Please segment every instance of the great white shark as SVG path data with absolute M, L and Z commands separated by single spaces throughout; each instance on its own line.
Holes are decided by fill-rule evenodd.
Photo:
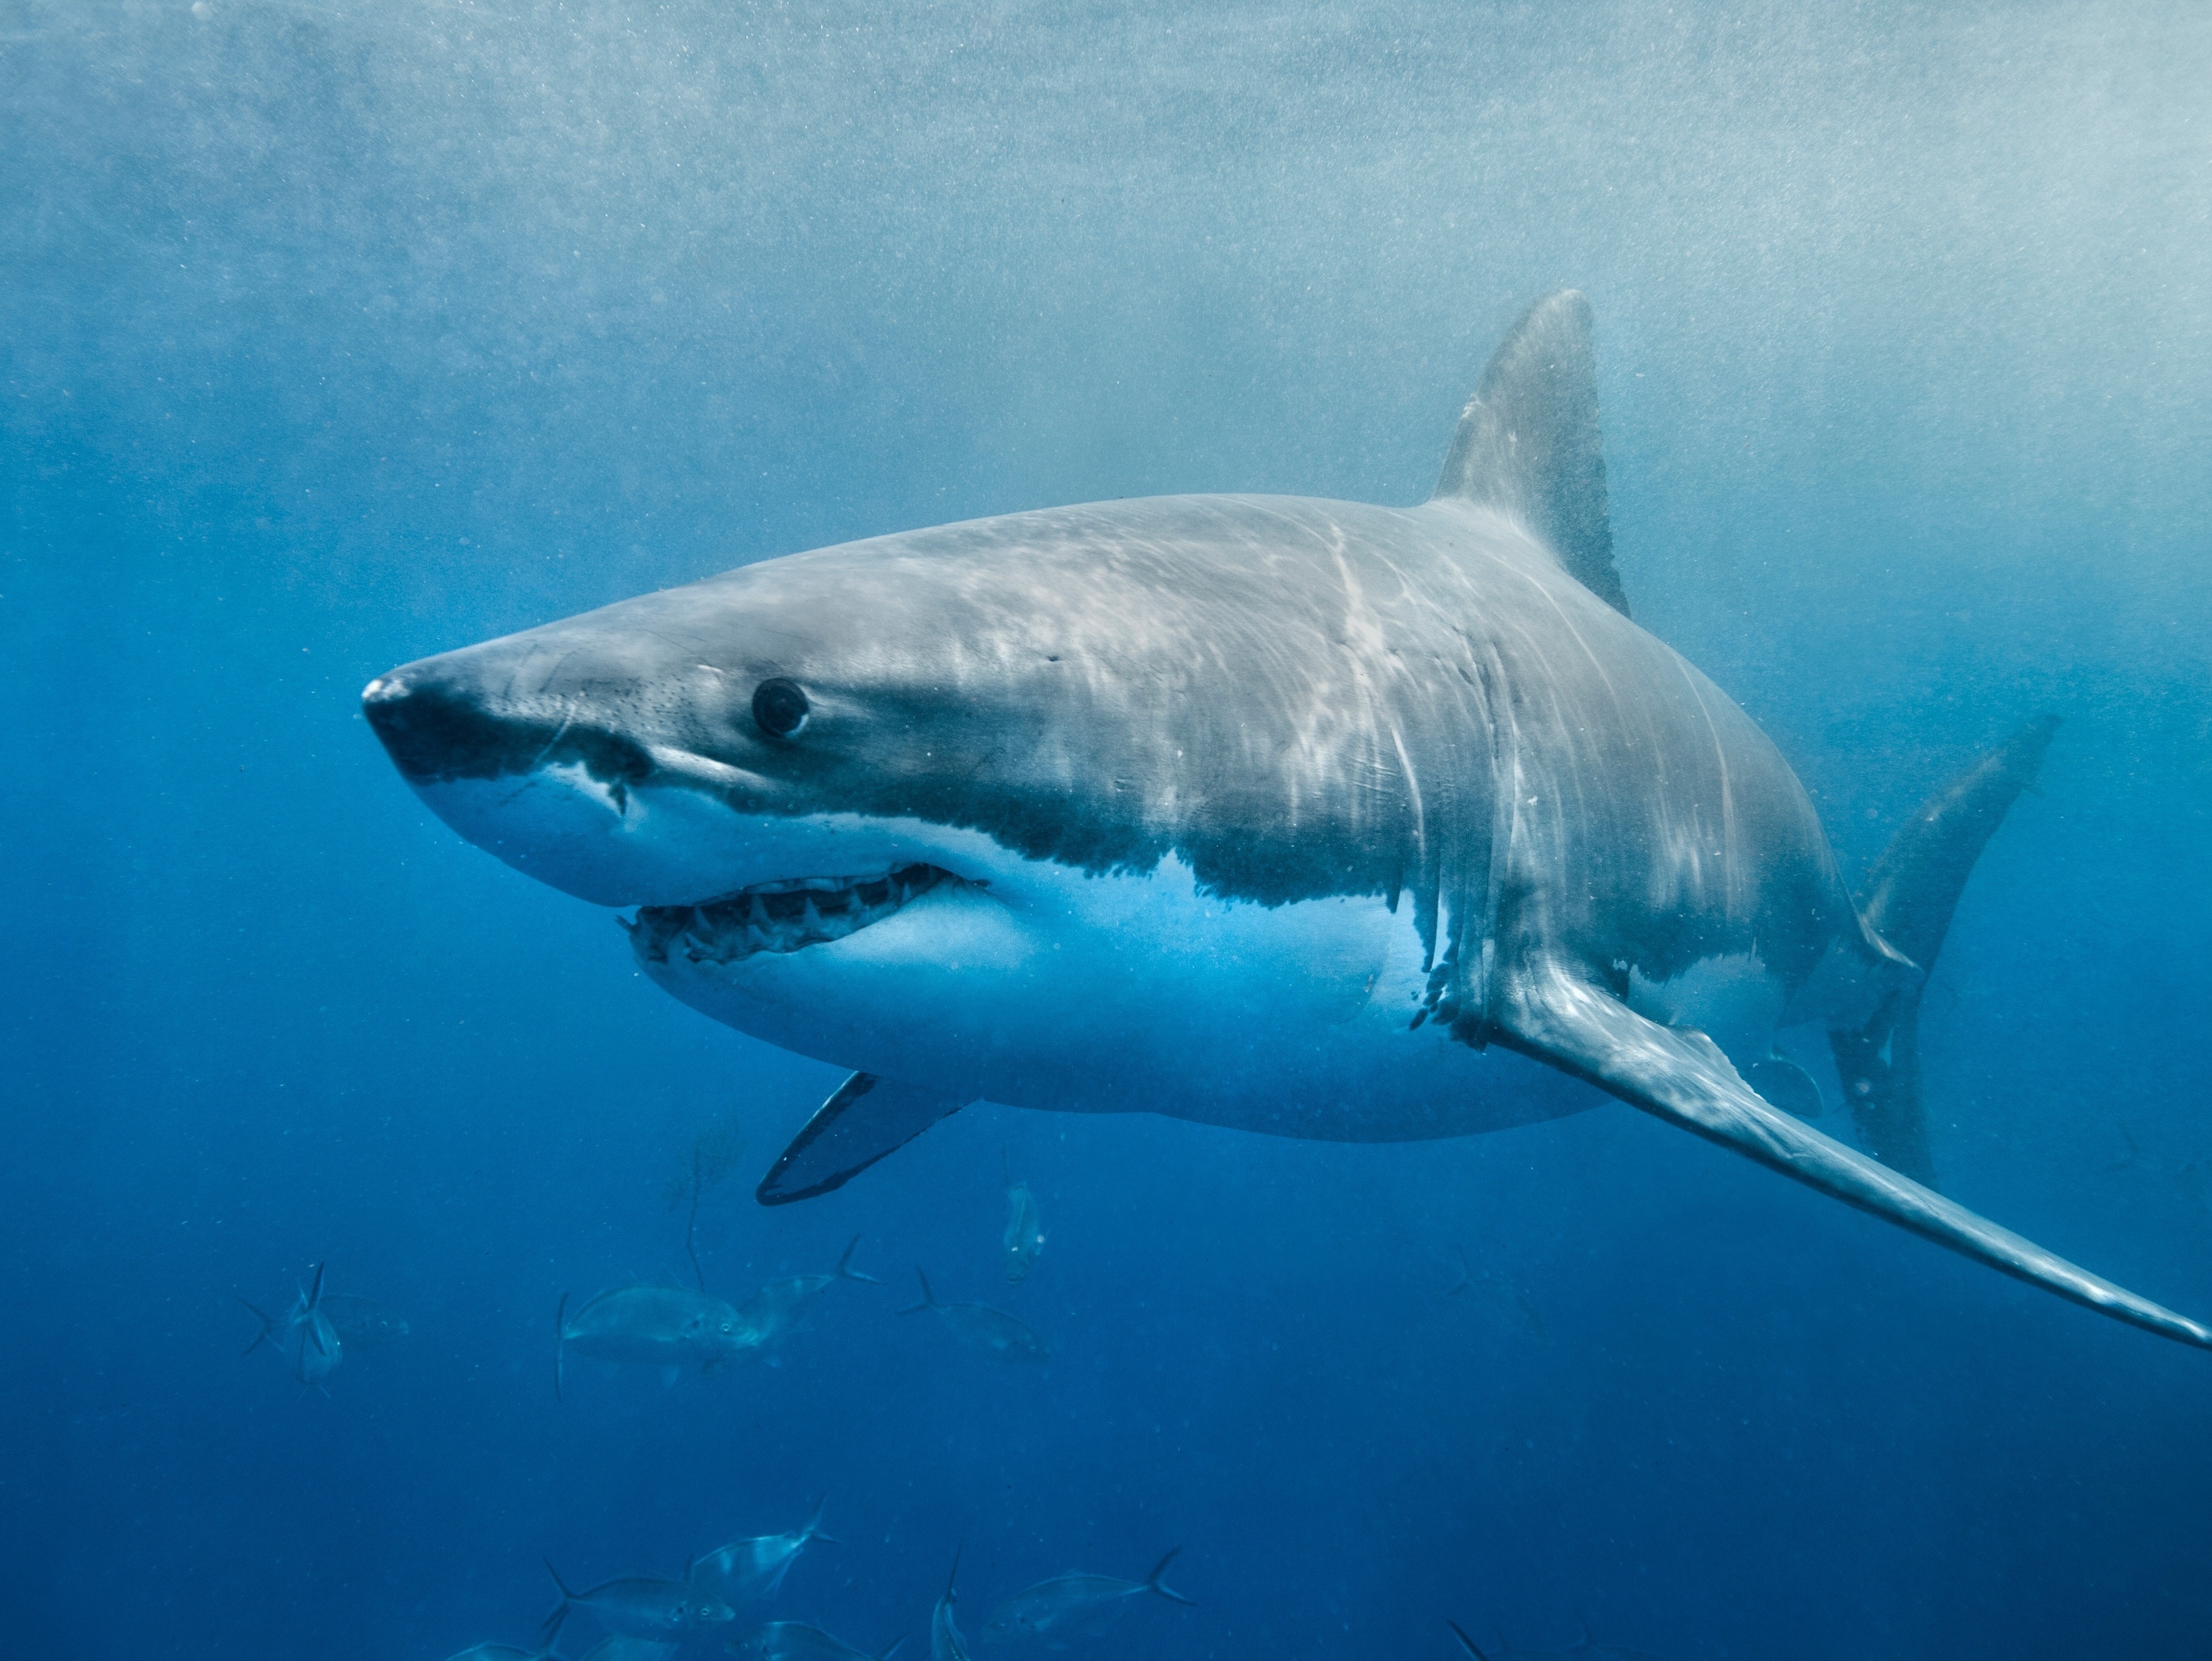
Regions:
M 394 670 L 367 688 L 364 712 L 408 783 L 459 834 L 526 873 L 624 917 L 637 963 L 674 997 L 746 1034 L 854 1070 L 760 1185 L 770 1204 L 827 1191 L 964 1103 L 1161 1114 L 1293 1137 L 1372 1141 L 1457 1137 L 1574 1113 L 1616 1098 L 1996 1268 L 2140 1327 L 2208 1348 L 2212 1331 L 2063 1260 L 1935 1192 L 1917 1093 L 1917 1000 L 1974 859 L 2039 762 L 2055 722 L 2034 722 L 1954 780 L 1905 827 L 1855 900 L 1807 794 L 1772 742 L 1711 681 L 1631 619 L 1612 556 L 1588 302 L 1570 290 L 1537 302 L 1499 347 L 1464 412 L 1432 498 L 1409 509 L 1281 496 L 1197 495 L 1065 506 L 891 535 L 775 559 Z M 1825 1024 L 1869 1158 L 1775 1104 L 1817 1108 L 1818 1091 L 1774 1049 L 1778 1028 Z

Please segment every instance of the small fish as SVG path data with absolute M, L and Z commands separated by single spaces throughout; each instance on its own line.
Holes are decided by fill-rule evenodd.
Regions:
M 767 1661 L 888 1661 L 902 1645 L 903 1639 L 894 1639 L 887 1648 L 872 1654 L 852 1648 L 817 1627 L 793 1622 L 768 1622 L 744 1637 L 732 1640 L 726 1647 L 729 1652 Z
M 583 1661 L 667 1661 L 678 1652 L 681 1645 L 617 1634 L 607 1636 L 584 1656 Z
M 738 1310 L 739 1318 L 757 1334 L 756 1343 L 762 1347 L 772 1346 L 796 1331 L 821 1295 L 840 1279 L 878 1285 L 875 1278 L 850 1268 L 850 1259 L 861 1237 L 855 1235 L 831 1273 L 787 1278 L 766 1284 Z
M 925 1275 L 917 1265 L 924 1301 L 899 1312 L 935 1312 L 962 1341 L 1006 1360 L 1043 1361 L 1050 1355 L 1042 1337 L 1018 1319 L 989 1306 L 970 1303 L 940 1303 L 935 1300 Z
M 327 1293 L 319 1305 L 343 1345 L 349 1349 L 368 1350 L 380 1348 L 410 1335 L 410 1322 L 398 1312 L 372 1300 L 351 1294 Z
M 1009 1598 L 994 1611 L 982 1634 L 987 1641 L 1001 1642 L 1015 1640 L 1050 1640 L 1097 1634 L 1128 1607 L 1130 1601 L 1150 1592 L 1176 1603 L 1193 1606 L 1194 1602 L 1165 1585 L 1161 1577 L 1181 1548 L 1167 1552 L 1144 1581 L 1133 1582 L 1082 1573 L 1069 1573 L 1036 1584 Z
M 958 1630 L 954 1616 L 955 1589 L 959 1556 L 957 1549 L 945 1589 L 933 1609 L 931 1628 L 931 1661 L 972 1661 L 970 1652 Z
M 1025 1183 L 1015 1183 L 1007 1163 L 1006 1191 L 1008 1211 L 1003 1238 L 1006 1275 L 1009 1283 L 1019 1283 L 1026 1278 L 1045 1243 L 1036 1200 Z
M 1472 1274 L 1464 1250 L 1459 1252 L 1460 1278 L 1444 1292 L 1448 1297 L 1470 1292 L 1526 1333 L 1539 1338 L 1547 1336 L 1540 1313 L 1521 1289 L 1504 1277 L 1491 1274 L 1476 1276 Z
M 839 1543 L 821 1531 L 820 1525 L 826 1504 L 826 1495 L 803 1527 L 795 1531 L 738 1540 L 696 1558 L 686 1570 L 686 1579 L 731 1602 L 772 1597 L 806 1544 L 817 1539 L 831 1544 Z
M 621 1577 L 581 1592 L 570 1590 L 548 1561 L 546 1565 L 561 1592 L 561 1601 L 545 1620 L 543 1637 L 549 1646 L 570 1613 L 576 1609 L 588 1609 L 611 1634 L 677 1644 L 693 1632 L 735 1620 L 735 1612 L 727 1604 L 702 1595 L 687 1582 L 647 1577 Z
M 564 1294 L 556 1318 L 556 1397 L 562 1390 L 563 1361 L 569 1349 L 600 1361 L 659 1367 L 669 1379 L 688 1367 L 708 1373 L 757 1345 L 757 1337 L 727 1302 L 700 1292 L 667 1285 L 634 1284 L 597 1294 L 569 1317 Z
M 242 1354 L 250 1355 L 264 1342 L 271 1343 L 283 1357 L 288 1368 L 302 1385 L 317 1386 L 342 1362 L 342 1343 L 323 1307 L 321 1290 L 326 1264 L 315 1264 L 310 1288 L 299 1293 L 295 1305 L 281 1321 L 242 1299 L 238 1300 L 261 1322 L 261 1331 Z

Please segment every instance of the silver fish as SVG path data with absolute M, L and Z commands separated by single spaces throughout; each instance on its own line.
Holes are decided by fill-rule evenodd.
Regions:
M 1192 1605 L 1194 1601 L 1165 1585 L 1162 1577 L 1181 1548 L 1169 1550 L 1143 1582 L 1133 1582 L 1095 1574 L 1071 1573 L 1037 1583 L 1004 1602 L 993 1614 L 982 1634 L 988 1641 L 1056 1640 L 1069 1636 L 1097 1634 L 1127 1609 L 1131 1600 L 1152 1592 L 1179 1604 Z
M 755 1658 L 759 1661 L 888 1661 L 902 1645 L 903 1638 L 895 1639 L 886 1648 L 872 1655 L 851 1647 L 817 1627 L 791 1621 L 767 1623 L 743 1637 L 732 1640 L 726 1647 L 730 1653 Z
M 380 1348 L 408 1336 L 410 1329 L 408 1320 L 398 1312 L 368 1298 L 345 1294 L 325 1294 L 319 1305 L 343 1345 L 351 1349 L 366 1350 Z
M 850 1259 L 860 1239 L 855 1235 L 830 1273 L 787 1278 L 767 1283 L 738 1311 L 741 1320 L 755 1332 L 757 1344 L 766 1348 L 781 1341 L 797 1330 L 822 1294 L 840 1280 L 880 1285 L 875 1278 L 850 1268 Z
M 958 1629 L 954 1616 L 957 1576 L 959 1555 L 957 1550 L 945 1591 L 933 1609 L 931 1627 L 931 1661 L 972 1661 L 970 1652 Z
M 299 1293 L 295 1303 L 281 1321 L 242 1299 L 239 1300 L 261 1321 L 261 1331 L 242 1354 L 250 1355 L 265 1341 L 276 1348 L 294 1377 L 304 1385 L 318 1386 L 342 1362 L 342 1343 L 322 1305 L 321 1289 L 326 1264 L 314 1264 L 311 1287 Z
M 696 1558 L 686 1570 L 686 1580 L 731 1601 L 773 1597 L 804 1548 L 814 1540 L 839 1543 L 822 1532 L 820 1525 L 826 1503 L 826 1496 L 801 1529 L 790 1532 L 738 1540 Z
M 1049 1350 L 1039 1335 L 1014 1317 L 986 1306 L 971 1303 L 940 1303 L 935 1300 L 926 1276 L 917 1266 L 924 1301 L 899 1312 L 935 1312 L 963 1342 L 1006 1360 L 1040 1361 L 1048 1359 Z
M 1045 1243 L 1036 1200 L 1026 1184 L 1013 1181 L 1009 1166 L 1006 1173 L 1006 1196 L 1009 1210 L 1002 1240 L 1006 1278 L 1010 1283 L 1019 1283 L 1026 1278 Z
M 561 1592 L 561 1601 L 546 1619 L 543 1637 L 550 1646 L 570 1613 L 578 1609 L 588 1609 L 611 1634 L 666 1643 L 678 1642 L 692 1633 L 734 1620 L 735 1613 L 727 1604 L 701 1592 L 686 1582 L 649 1577 L 620 1577 L 580 1592 L 570 1590 L 548 1561 L 546 1565 Z
M 701 1292 L 667 1285 L 634 1284 L 597 1294 L 569 1317 L 564 1294 L 557 1316 L 556 1396 L 562 1388 L 562 1365 L 568 1350 L 603 1361 L 659 1367 L 671 1377 L 688 1367 L 708 1373 L 757 1345 L 757 1337 L 727 1302 Z
M 1502 1276 L 1487 1273 L 1479 1276 L 1473 1275 L 1463 1249 L 1459 1252 L 1460 1278 L 1446 1290 L 1445 1295 L 1451 1296 L 1470 1292 L 1530 1336 L 1540 1338 L 1547 1335 L 1539 1311 L 1516 1285 Z

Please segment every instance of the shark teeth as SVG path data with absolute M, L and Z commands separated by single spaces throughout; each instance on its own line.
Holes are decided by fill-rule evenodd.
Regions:
M 635 919 L 618 918 L 641 960 L 665 965 L 674 950 L 692 963 L 725 965 L 764 952 L 787 953 L 843 938 L 894 913 L 906 904 L 942 883 L 960 882 L 950 873 L 931 865 L 915 864 L 876 876 L 787 879 L 764 882 L 691 906 L 640 907 Z

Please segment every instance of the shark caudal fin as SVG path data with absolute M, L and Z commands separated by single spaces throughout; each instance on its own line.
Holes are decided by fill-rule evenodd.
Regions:
M 1922 996 L 1973 864 L 2021 791 L 2031 787 L 2060 720 L 2045 714 L 2028 723 L 1935 791 L 1893 838 L 1856 898 L 1867 925 L 1922 972 L 1891 991 L 1864 1026 L 1830 1032 L 1832 1049 L 1854 1123 L 1863 1144 L 1884 1163 L 1931 1188 L 1936 1183 L 1920 1087 L 1917 1027 Z
M 1480 1650 L 1468 1634 L 1455 1622 L 1447 1619 L 1447 1625 L 1455 1635 L 1465 1653 L 1474 1658 L 1474 1661 L 1488 1661 L 1488 1658 Z
M 1545 543 L 1571 575 L 1625 615 L 1630 609 L 1613 562 L 1591 337 L 1591 310 L 1586 296 L 1571 288 L 1540 299 L 1518 321 L 1493 354 L 1462 416 L 1431 500 L 1462 500 L 1510 512 Z

